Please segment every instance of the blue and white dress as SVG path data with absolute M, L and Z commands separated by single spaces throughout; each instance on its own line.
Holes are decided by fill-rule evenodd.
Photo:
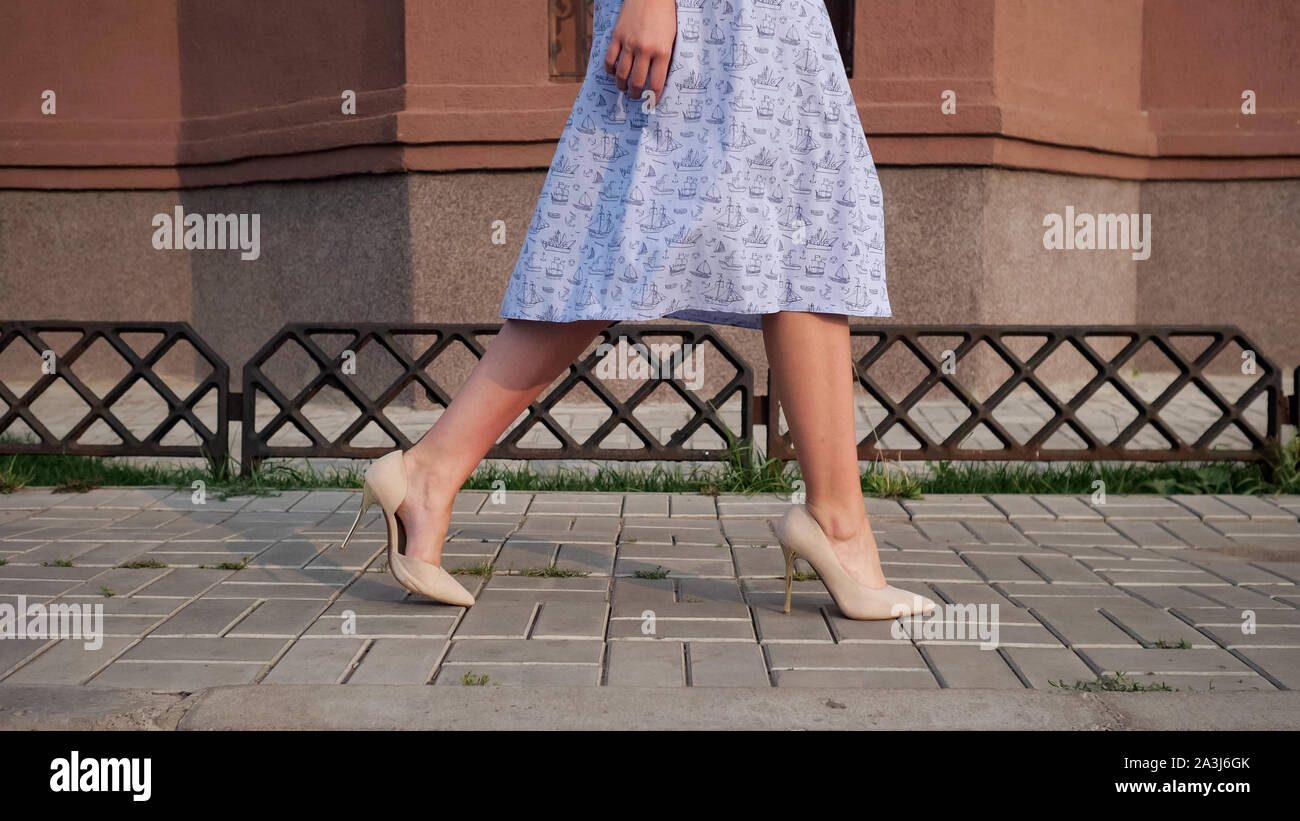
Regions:
M 884 275 L 884 240 L 881 190 L 823 0 L 677 0 L 677 36 L 663 97 L 653 109 L 619 91 L 604 69 L 604 56 L 623 0 L 596 0 L 592 55 L 578 98 L 563 132 L 502 304 L 501 317 L 565 322 L 588 319 L 647 320 L 662 317 L 757 328 L 761 315 L 785 310 L 879 317 L 891 316 Z

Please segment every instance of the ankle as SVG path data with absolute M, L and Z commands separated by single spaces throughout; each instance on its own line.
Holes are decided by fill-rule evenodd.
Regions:
M 863 505 L 815 505 L 811 502 L 806 505 L 809 512 L 817 522 L 828 539 L 839 542 L 850 541 L 861 535 L 869 526 Z
M 453 504 L 455 495 L 459 488 L 447 477 L 440 474 L 436 462 L 427 464 L 409 450 L 405 459 L 407 482 L 407 498 L 411 503 L 430 510 L 450 509 Z

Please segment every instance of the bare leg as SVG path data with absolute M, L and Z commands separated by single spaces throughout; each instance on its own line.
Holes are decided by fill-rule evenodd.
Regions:
M 579 356 L 597 332 L 611 323 L 601 320 L 561 323 L 509 320 L 491 344 L 459 393 L 431 429 L 403 456 L 408 480 L 407 495 L 397 511 L 407 535 L 406 555 L 436 565 L 441 563 L 442 547 L 449 527 L 454 496 L 499 436 L 558 375 Z
M 854 421 L 852 362 L 847 320 L 844 316 L 795 312 L 782 312 L 763 316 L 764 341 L 774 384 L 789 423 L 807 493 L 807 508 L 825 532 L 845 570 L 860 583 L 876 589 L 887 585 L 862 498 Z

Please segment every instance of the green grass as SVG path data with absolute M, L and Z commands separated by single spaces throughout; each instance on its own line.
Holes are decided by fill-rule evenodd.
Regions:
M 465 575 L 489 578 L 494 574 L 494 562 L 486 559 L 478 562 L 472 565 L 455 568 L 449 571 L 453 575 Z
M 246 569 L 248 565 L 249 557 L 244 557 L 240 562 L 223 562 L 214 566 L 200 565 L 200 569 L 208 569 L 231 570 L 236 571 Z
M 1192 645 L 1185 639 L 1180 639 L 1176 644 L 1162 639 L 1155 642 L 1154 647 L 1161 649 L 1191 649 Z
M 42 562 L 40 566 L 49 567 L 54 567 L 69 568 L 74 566 L 72 559 L 57 559 L 52 561 Z
M 1266 466 L 1259 463 L 1059 463 L 1044 467 L 1016 462 L 953 463 L 948 461 L 928 462 L 928 475 L 915 475 L 894 463 L 879 462 L 867 468 L 860 478 L 864 495 L 905 500 L 938 493 L 1004 494 L 1092 494 L 1094 481 L 1104 481 L 1107 494 L 1268 494 L 1300 493 L 1300 437 L 1293 437 Z M 481 466 L 463 486 L 468 490 L 492 490 L 501 486 L 520 492 L 545 491 L 632 492 L 723 494 L 773 494 L 788 497 L 803 487 L 796 464 L 766 457 L 756 444 L 741 445 L 728 432 L 727 458 L 715 465 L 598 466 L 591 470 L 565 467 L 539 474 L 526 464 Z M 101 486 L 168 486 L 191 491 L 194 482 L 203 481 L 206 493 L 219 500 L 239 495 L 270 495 L 289 489 L 360 488 L 363 466 L 324 470 L 273 463 L 263 464 L 245 478 L 228 467 L 143 466 L 101 457 L 14 454 L 0 458 L 0 494 L 29 486 L 51 487 L 60 492 L 78 492 Z
M 564 578 L 589 576 L 589 572 L 570 569 L 558 569 L 553 560 L 546 568 L 525 568 L 518 570 L 511 569 L 507 571 L 507 575 L 514 575 L 528 577 Z
M 101 594 L 105 597 L 112 597 L 116 595 L 113 589 L 107 586 L 101 586 L 100 589 Z
M 120 568 L 129 569 L 150 569 L 167 568 L 166 564 L 154 559 L 143 559 L 129 562 L 119 565 Z
M 467 671 L 461 678 L 462 684 L 466 686 L 484 686 L 488 684 L 490 679 L 486 673 L 480 676 L 475 676 L 472 671 Z
M 658 565 L 654 570 L 639 570 L 635 571 L 634 576 L 641 579 L 666 579 L 670 571 Z
M 1114 676 L 1101 675 L 1091 682 L 1077 681 L 1072 685 L 1066 685 L 1063 680 L 1048 682 L 1052 687 L 1090 692 L 1171 692 L 1177 690 L 1164 682 L 1148 685 L 1128 679 L 1126 673 L 1118 671 Z

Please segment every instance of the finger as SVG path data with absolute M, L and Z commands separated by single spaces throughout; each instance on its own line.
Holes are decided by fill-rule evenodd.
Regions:
M 640 100 L 646 85 L 646 81 L 651 65 L 652 59 L 650 55 L 645 52 L 641 52 L 636 55 L 635 60 L 630 70 L 628 79 L 629 97 L 634 100 Z
M 670 64 L 669 57 L 661 57 L 654 60 L 651 67 L 647 87 L 654 92 L 656 107 L 662 99 Z
M 628 89 L 628 78 L 634 62 L 635 56 L 634 52 L 630 48 L 626 48 L 621 51 L 616 68 L 615 75 L 617 79 L 617 87 L 622 91 L 626 92 Z
M 605 57 L 605 69 L 608 74 L 613 75 L 622 49 L 622 41 L 617 37 L 613 37 L 611 41 Z

